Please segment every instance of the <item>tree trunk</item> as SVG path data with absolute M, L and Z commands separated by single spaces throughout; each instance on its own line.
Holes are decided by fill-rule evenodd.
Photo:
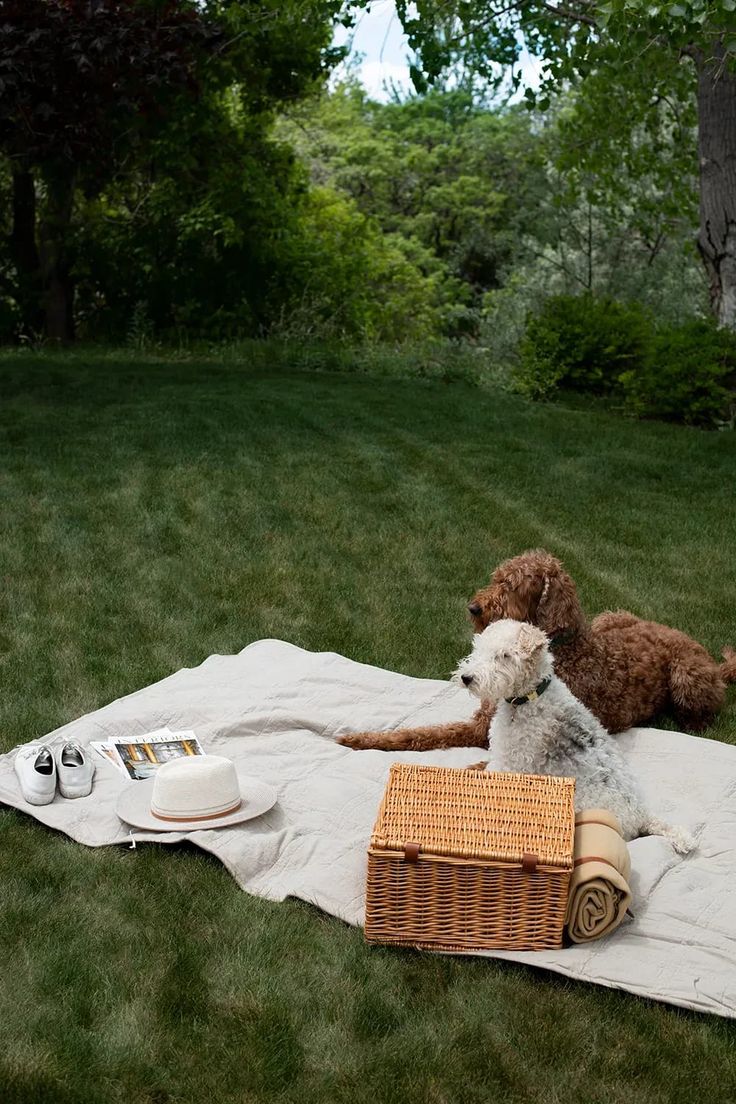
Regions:
M 716 42 L 710 50 L 696 58 L 698 69 L 698 132 L 700 175 L 700 227 L 697 244 L 709 278 L 712 310 L 720 326 L 736 329 L 736 75 L 727 67 L 726 56 L 722 44 Z
M 47 198 L 45 212 L 39 226 L 39 248 L 44 296 L 45 330 L 47 338 L 66 344 L 74 339 L 73 306 L 74 291 L 68 253 L 68 235 L 72 214 L 74 198 L 74 173 L 68 169 L 47 178 Z
M 74 177 L 71 171 L 65 170 L 46 181 L 47 192 L 44 213 L 39 223 L 35 180 L 31 171 L 19 168 L 13 171 L 13 222 L 9 242 L 16 273 L 16 297 L 21 313 L 24 331 L 31 338 L 44 334 L 48 338 L 65 343 L 73 341 L 73 290 L 67 244 L 74 200 Z
M 15 298 L 21 313 L 23 331 L 30 337 L 39 336 L 44 329 L 43 290 L 40 260 L 36 239 L 36 198 L 35 181 L 31 172 L 24 169 L 15 169 L 13 173 L 12 226 L 9 241 L 9 248 L 16 272 Z

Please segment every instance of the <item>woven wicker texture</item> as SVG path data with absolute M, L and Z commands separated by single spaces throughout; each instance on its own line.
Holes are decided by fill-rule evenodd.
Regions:
M 524 853 L 536 853 L 540 864 L 571 869 L 574 840 L 573 779 L 414 765 L 394 764 L 371 838 L 371 848 L 402 851 L 407 841 L 420 843 L 422 851 L 440 855 L 518 862 Z
M 369 941 L 447 950 L 490 949 L 541 949 L 561 947 L 572 866 L 574 831 L 574 780 L 567 779 L 394 764 L 380 809 L 369 849 L 365 934 Z M 538 857 L 534 872 L 521 868 L 524 855 Z M 419 856 L 412 862 L 417 848 L 405 850 L 406 844 L 419 844 Z

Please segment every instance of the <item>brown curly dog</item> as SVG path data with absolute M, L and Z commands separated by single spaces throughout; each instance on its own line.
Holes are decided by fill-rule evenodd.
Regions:
M 646 723 L 668 709 L 685 729 L 699 730 L 708 725 L 724 702 L 726 683 L 736 681 L 736 652 L 724 648 L 724 662 L 718 665 L 701 645 L 678 630 L 639 618 L 626 611 L 604 612 L 589 624 L 581 608 L 574 583 L 556 558 L 543 550 L 528 551 L 498 566 L 489 585 L 479 590 L 467 606 L 476 632 L 481 632 L 490 622 L 508 618 L 531 622 L 547 632 L 554 652 L 556 673 L 612 734 Z M 338 742 L 355 749 L 418 750 L 458 746 L 485 746 L 494 705 L 485 701 L 470 721 L 423 728 L 345 735 Z

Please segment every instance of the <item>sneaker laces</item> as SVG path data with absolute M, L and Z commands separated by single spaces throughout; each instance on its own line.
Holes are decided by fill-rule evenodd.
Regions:
M 44 747 L 39 753 L 34 764 L 34 769 L 40 774 L 47 776 L 53 775 L 55 771 L 55 763 L 53 754 L 50 749 Z
M 57 736 L 43 740 L 39 742 L 33 741 L 26 741 L 11 748 L 8 754 L 13 754 L 18 757 L 21 756 L 26 756 L 38 751 L 42 748 L 47 748 L 53 756 L 55 749 L 68 745 L 74 746 L 83 751 L 85 750 L 77 740 L 70 740 L 66 739 L 62 736 Z
M 66 767 L 72 766 L 75 767 L 80 767 L 84 765 L 85 757 L 82 747 L 76 742 L 70 741 L 63 746 L 60 759 L 62 764 Z

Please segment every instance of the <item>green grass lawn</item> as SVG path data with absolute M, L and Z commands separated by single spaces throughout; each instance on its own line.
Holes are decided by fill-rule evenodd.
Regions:
M 468 644 L 464 602 L 499 559 L 541 545 L 564 557 L 589 612 L 618 606 L 682 627 L 716 652 L 736 639 L 736 436 L 629 422 L 601 413 L 535 405 L 455 384 L 257 371 L 233 364 L 77 356 L 8 356 L 0 362 L 0 663 L 0 743 L 2 751 L 215 652 L 230 653 L 261 637 L 277 637 L 416 675 L 444 677 Z M 275 905 L 246 896 L 218 863 L 189 848 L 84 849 L 12 810 L 0 812 L 0 1100 L 5 1104 L 243 1104 L 247 1102 L 426 1104 L 527 1101 L 604 1104 L 736 1099 L 736 1032 L 729 1021 L 695 1015 L 512 965 L 366 947 L 361 934 L 299 902 Z M 711 736 L 736 742 L 736 693 Z

